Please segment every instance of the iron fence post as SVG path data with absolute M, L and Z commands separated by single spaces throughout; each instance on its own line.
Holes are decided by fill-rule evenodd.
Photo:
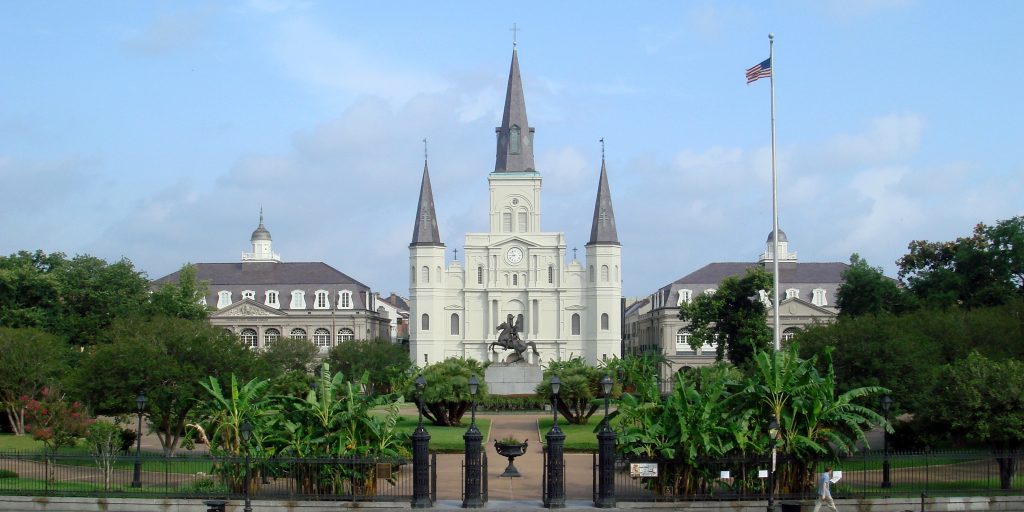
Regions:
M 465 445 L 465 493 L 462 508 L 480 508 L 483 504 L 481 497 L 481 449 L 482 435 L 475 423 L 475 399 L 472 408 L 472 420 L 469 428 L 463 437 Z
M 615 452 L 616 437 L 614 431 L 608 426 L 607 415 L 601 430 L 598 434 L 599 457 L 598 497 L 594 505 L 599 508 L 610 508 L 616 506 L 614 474 Z
M 546 436 L 548 448 L 547 481 L 547 492 L 548 500 L 546 508 L 565 508 L 564 479 L 564 449 L 565 435 L 556 422 Z
M 414 508 L 426 508 L 431 506 L 429 482 L 429 445 L 430 435 L 422 425 L 421 423 L 415 430 L 412 436 L 413 450 L 413 494 L 411 505 Z

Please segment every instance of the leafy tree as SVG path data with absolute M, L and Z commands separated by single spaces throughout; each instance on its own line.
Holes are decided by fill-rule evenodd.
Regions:
M 85 436 L 87 429 L 93 420 L 87 414 L 82 404 L 76 401 L 69 403 L 64 394 L 52 388 L 43 388 L 38 398 L 23 397 L 22 400 L 26 418 L 26 430 L 35 439 L 43 442 L 45 448 L 46 466 L 46 474 L 49 481 L 54 481 L 54 456 L 61 447 L 75 446 L 77 438 Z
M 208 318 L 208 308 L 199 302 L 205 297 L 207 290 L 207 283 L 198 281 L 196 277 L 196 267 L 191 264 L 186 264 L 179 270 L 177 283 L 166 283 L 150 294 L 148 308 L 149 314 L 196 320 L 204 320 Z
M 85 437 L 91 453 L 99 468 L 103 478 L 103 489 L 108 491 L 112 480 L 115 464 L 121 451 L 122 437 L 122 428 L 116 424 L 103 420 L 95 420 L 87 429 Z
M 606 370 L 589 366 L 585 360 L 579 357 L 574 357 L 568 360 L 558 361 L 552 361 L 544 373 L 544 379 L 536 388 L 537 394 L 541 396 L 551 396 L 550 377 L 557 375 L 561 382 L 557 402 L 557 409 L 570 424 L 585 424 L 603 402 L 597 398 L 603 397 L 599 381 L 606 375 Z
M 850 257 L 850 267 L 842 273 L 843 283 L 838 287 L 837 306 L 840 310 L 840 316 L 858 316 L 868 314 L 894 313 L 899 314 L 912 308 L 912 300 L 899 286 L 896 281 L 888 278 L 883 273 L 881 267 L 871 267 L 866 260 L 855 253 Z
M 979 222 L 971 236 L 959 238 L 951 242 L 912 241 L 908 247 L 909 253 L 898 260 L 899 276 L 922 302 L 931 306 L 946 308 L 959 305 L 969 308 L 1000 305 L 1024 296 L 1024 217 L 1019 216 L 999 222 L 993 227 Z
M 276 376 L 290 372 L 297 372 L 310 373 L 319 366 L 319 349 L 308 340 L 303 338 L 282 337 L 277 339 L 259 354 L 259 358 L 266 366 L 270 376 Z
M 67 262 L 65 256 L 60 253 L 47 254 L 41 251 L 33 252 L 21 251 L 6 257 L 0 257 L 0 325 L 11 327 L 33 327 L 41 329 L 49 329 L 53 327 L 53 306 L 59 303 L 60 284 L 53 270 Z
M 76 374 L 76 386 L 94 409 L 101 414 L 135 413 L 134 399 L 139 392 L 144 392 L 147 398 L 146 408 L 151 422 L 159 437 L 165 454 L 174 455 L 197 398 L 206 394 L 199 382 L 209 376 L 226 376 L 234 372 L 243 375 L 253 374 L 257 357 L 234 336 L 202 321 L 160 317 L 149 319 L 135 319 L 119 322 L 112 328 L 112 343 L 98 347 L 83 360 Z
M 55 385 L 67 370 L 70 353 L 69 347 L 58 337 L 34 328 L 0 328 L 0 401 L 6 413 L 12 432 L 17 435 L 25 435 L 25 411 L 22 397 L 37 397 L 44 388 Z
M 660 395 L 659 383 L 666 369 L 669 369 L 671 364 L 666 356 L 660 352 L 655 352 L 637 355 L 629 354 L 620 359 L 615 357 L 605 363 L 604 369 L 616 382 L 616 388 L 621 387 L 622 391 L 638 394 L 641 399 L 651 401 L 656 400 Z M 613 394 L 617 396 L 619 392 L 613 391 Z
M 383 340 L 357 341 L 341 343 L 331 349 L 327 359 L 332 367 L 347 375 L 362 375 L 365 371 L 369 376 L 367 392 L 375 394 L 389 393 L 402 388 L 412 366 L 407 350 L 399 344 Z M 483 379 L 482 373 L 477 377 Z
M 945 432 L 950 435 L 985 444 L 995 452 L 999 468 L 1001 488 L 1009 491 L 1016 469 L 1017 452 L 1024 443 L 1024 362 L 1012 359 L 1001 361 L 993 360 L 973 351 L 967 357 L 945 367 L 943 373 L 944 378 L 936 380 L 930 399 L 920 413 L 936 430 Z
M 767 308 L 758 298 L 760 290 L 772 292 L 772 275 L 757 267 L 749 269 L 744 277 L 731 276 L 725 279 L 714 294 L 702 294 L 689 303 L 681 304 L 679 318 L 690 323 L 689 329 L 692 334 L 690 342 L 694 349 L 705 344 L 712 344 L 717 346 L 717 360 L 723 360 L 727 354 L 729 361 L 741 367 L 752 358 L 755 351 L 770 348 L 772 333 L 765 320 Z
M 426 379 L 427 385 L 423 393 L 423 415 L 436 426 L 456 426 L 461 424 L 462 417 L 470 408 L 473 398 L 469 392 L 468 382 L 470 377 L 476 375 L 479 381 L 479 389 L 475 400 L 480 401 L 487 395 L 487 386 L 484 378 L 486 365 L 473 359 L 450 358 L 443 361 L 426 366 L 417 373 Z M 404 394 L 409 397 L 416 396 L 410 380 Z

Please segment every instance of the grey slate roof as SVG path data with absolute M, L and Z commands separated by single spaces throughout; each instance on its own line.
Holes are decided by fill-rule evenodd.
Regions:
M 264 299 L 264 291 L 275 290 L 280 294 L 281 309 L 289 309 L 290 295 L 293 290 L 305 290 L 307 309 L 313 309 L 313 298 L 316 290 L 326 290 L 330 292 L 330 300 L 333 306 L 338 291 L 346 290 L 352 291 L 353 309 L 366 309 L 364 292 L 371 291 L 368 286 L 322 262 L 241 262 L 237 263 L 194 263 L 197 281 L 208 282 L 207 304 L 217 304 L 218 291 L 232 291 L 232 301 L 240 300 L 242 290 L 251 290 L 256 292 L 256 301 L 262 303 Z M 153 281 L 152 286 L 157 287 L 166 283 L 178 283 L 180 270 Z
M 526 113 L 525 98 L 522 85 L 516 48 L 513 50 L 512 60 L 509 75 L 502 121 L 501 126 L 496 128 L 497 139 L 496 162 L 494 172 L 535 172 L 533 145 L 534 128 L 529 127 Z M 519 151 L 513 152 L 509 143 L 512 126 L 518 127 L 520 135 L 520 144 Z
M 608 183 L 606 167 L 603 157 L 592 223 L 590 239 L 587 245 L 598 244 L 610 244 L 619 245 L 610 191 Z
M 436 220 L 434 203 L 427 164 L 425 160 L 424 166 L 419 199 L 416 217 L 414 224 L 414 230 L 410 246 L 417 245 L 434 245 L 443 246 Z

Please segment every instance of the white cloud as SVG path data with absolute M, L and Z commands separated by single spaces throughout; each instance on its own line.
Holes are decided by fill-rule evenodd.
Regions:
M 160 14 L 150 25 L 140 30 L 135 30 L 129 33 L 127 38 L 124 42 L 124 47 L 131 52 L 148 57 L 168 55 L 192 47 L 205 35 L 211 18 L 215 12 L 210 6 L 204 8 Z
M 866 132 L 857 134 L 840 134 L 825 143 L 825 149 L 830 159 L 848 165 L 862 163 L 873 163 L 904 160 L 912 156 L 919 149 L 924 128 L 924 122 L 919 115 L 911 113 L 891 114 L 872 120 L 870 129 Z

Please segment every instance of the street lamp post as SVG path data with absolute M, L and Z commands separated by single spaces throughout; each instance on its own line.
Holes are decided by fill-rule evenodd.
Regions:
M 881 488 L 891 488 L 890 471 L 890 465 L 888 445 L 888 430 L 883 427 L 883 455 L 882 478 Z M 888 422 L 889 412 L 892 402 L 891 396 L 886 395 L 881 398 L 881 404 L 886 422 Z
M 549 508 L 565 508 L 564 478 L 564 447 L 565 435 L 558 425 L 558 415 L 557 402 L 561 383 L 559 377 L 551 376 L 550 383 L 552 398 L 553 424 L 546 436 L 548 456 L 547 475 L 547 502 L 545 506 Z
M 431 506 L 429 491 L 429 473 L 428 468 L 430 434 L 424 429 L 422 420 L 423 394 L 427 382 L 423 375 L 418 375 L 414 381 L 417 392 L 418 420 L 417 427 L 412 435 L 413 451 L 413 495 L 411 504 L 412 508 L 427 508 Z
M 771 464 L 769 474 L 767 512 L 775 512 L 774 497 L 775 478 L 777 451 L 776 442 L 780 433 L 779 428 L 779 424 L 774 416 L 769 424 L 769 432 L 771 447 Z
M 146 398 L 144 392 L 140 392 L 136 400 L 138 419 L 137 445 L 133 476 L 131 487 L 136 488 L 141 488 L 141 460 L 140 456 L 141 450 L 141 439 L 143 434 L 142 425 L 142 417 L 147 399 Z
M 246 419 L 242 424 L 239 429 L 243 443 L 245 452 L 245 470 L 243 483 L 244 487 L 243 491 L 244 495 L 244 505 L 243 512 L 252 512 L 250 497 L 250 460 L 249 441 L 251 437 L 253 429 L 252 425 Z
M 613 380 L 609 375 L 605 375 L 599 382 L 604 396 L 605 413 L 601 429 L 597 435 L 599 444 L 599 465 L 598 498 L 594 505 L 599 508 L 610 508 L 615 506 L 615 488 L 614 475 L 615 453 L 615 435 L 609 424 L 609 400 L 613 386 Z
M 482 506 L 482 485 L 481 449 L 482 435 L 475 423 L 476 397 L 479 387 L 479 381 L 476 375 L 472 375 L 468 382 L 472 402 L 471 407 L 471 423 L 468 430 L 463 436 L 465 445 L 465 492 L 463 504 L 463 508 L 478 508 Z

